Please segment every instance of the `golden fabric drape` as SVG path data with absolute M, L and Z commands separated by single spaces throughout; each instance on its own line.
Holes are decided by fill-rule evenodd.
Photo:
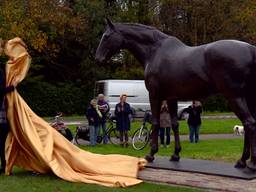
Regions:
M 14 165 L 29 170 L 44 173 L 52 172 L 62 179 L 73 182 L 81 182 L 97 184 L 114 187 L 124 187 L 137 184 L 143 181 L 136 179 L 139 169 L 145 165 L 145 160 L 123 155 L 108 155 L 94 154 L 80 149 L 67 140 L 46 122 L 35 114 L 29 107 L 16 90 L 6 95 L 8 108 L 7 115 L 10 125 L 10 131 L 6 143 L 6 158 L 7 162 L 6 169 L 7 174 L 9 174 Z M 22 40 L 18 37 L 8 41 L 5 47 L 5 53 L 10 58 L 6 66 L 6 78 L 7 86 L 11 85 L 15 82 L 21 82 L 25 77 L 30 66 L 31 59 Z

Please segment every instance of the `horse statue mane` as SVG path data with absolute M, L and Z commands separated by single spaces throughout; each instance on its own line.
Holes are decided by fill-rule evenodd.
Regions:
M 141 42 L 146 41 L 150 41 L 155 42 L 169 37 L 169 36 L 163 33 L 154 27 L 144 25 L 135 23 L 116 23 L 116 29 L 122 33 L 127 35 L 127 37 L 131 36 L 135 38 L 134 40 Z M 140 36 L 133 34 L 134 30 L 135 31 L 140 33 Z

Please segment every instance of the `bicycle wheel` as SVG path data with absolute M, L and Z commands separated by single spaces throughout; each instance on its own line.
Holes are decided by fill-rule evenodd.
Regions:
M 90 141 L 89 130 L 89 128 L 87 127 L 78 126 L 76 129 L 76 132 L 74 137 L 75 141 L 78 145 L 80 145 L 84 143 L 84 141 Z
M 79 140 L 79 135 L 77 131 L 74 138 L 75 138 L 75 140 L 76 144 L 80 145 Z
M 100 144 L 102 142 L 103 138 L 101 135 L 98 135 L 97 138 L 97 143 Z
M 112 127 L 109 131 L 108 134 L 108 138 L 110 142 L 110 143 L 115 144 L 115 145 L 120 144 L 120 139 L 119 134 L 116 128 Z
M 132 137 L 132 145 L 135 150 L 140 150 L 144 149 L 147 145 L 149 141 L 150 136 L 149 131 L 147 128 L 143 126 L 143 127 L 140 128 L 135 131 Z

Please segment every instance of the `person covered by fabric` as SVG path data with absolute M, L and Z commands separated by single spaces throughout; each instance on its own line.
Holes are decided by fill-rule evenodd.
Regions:
M 100 111 L 102 115 L 102 118 L 100 118 L 99 123 L 99 132 L 102 131 L 103 135 L 103 144 L 107 144 L 108 142 L 108 138 L 106 128 L 106 122 L 108 113 L 110 109 L 109 105 L 105 99 L 105 98 L 104 94 L 100 94 L 98 95 L 98 99 L 97 103 Z
M 120 101 L 115 107 L 115 113 L 117 125 L 117 129 L 120 133 L 120 145 L 124 147 L 128 147 L 128 132 L 130 129 L 130 116 L 132 113 L 130 105 L 126 102 L 127 96 L 126 94 L 122 94 L 120 97 Z
M 6 160 L 5 159 L 5 144 L 9 129 L 9 127 L 6 112 L 8 106 L 7 105 L 5 100 L 5 96 L 6 94 L 11 92 L 14 91 L 15 87 L 14 86 L 10 86 L 6 87 L 5 77 L 5 73 L 3 69 L 5 68 L 5 66 L 4 64 L 0 62 L 0 149 L 1 165 L 0 174 L 3 173 L 5 173 Z
M 201 123 L 201 119 L 202 107 L 200 102 L 198 101 L 192 101 L 192 105 L 185 109 L 184 108 L 184 112 L 188 113 L 189 114 L 187 124 L 188 122 L 189 132 L 189 137 L 190 143 L 194 143 L 193 142 L 197 143 L 199 140 L 199 134 Z
M 168 148 L 170 144 L 170 136 L 171 124 L 171 120 L 168 108 L 167 102 L 165 99 L 162 103 L 160 114 L 160 127 L 159 132 L 160 130 L 160 135 L 161 147 L 165 147 L 164 146 Z M 166 136 L 166 144 L 165 141 L 165 134 Z
M 95 146 L 97 144 L 98 130 L 100 120 L 102 116 L 102 115 L 98 107 L 96 99 L 92 99 L 90 102 L 90 104 L 87 110 L 86 115 L 88 121 L 89 127 L 90 140 L 90 144 L 91 146 Z
M 5 152 L 6 158 L 6 175 L 10 174 L 14 166 L 22 168 L 29 171 L 37 172 L 42 174 L 53 173 L 60 178 L 72 182 L 82 182 L 92 184 L 96 184 L 111 187 L 126 187 L 138 184 L 143 181 L 138 178 L 138 171 L 145 166 L 146 160 L 131 156 L 115 154 L 109 154 L 105 155 L 92 153 L 81 149 L 70 142 L 66 139 L 57 131 L 50 126 L 48 122 L 36 115 L 30 108 L 16 90 L 6 95 L 6 99 L 8 106 L 7 116 L 10 126 L 10 130 L 6 142 L 6 148 Z M 25 43 L 19 38 L 14 38 L 6 43 L 4 51 L 9 58 L 6 67 L 6 86 L 17 85 L 16 82 L 21 82 L 26 76 L 31 62 L 31 58 L 27 51 Z

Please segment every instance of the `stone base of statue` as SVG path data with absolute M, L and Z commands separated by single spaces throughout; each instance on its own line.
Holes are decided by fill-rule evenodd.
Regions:
M 139 177 L 145 181 L 157 183 L 161 183 L 169 185 L 176 185 L 193 187 L 206 189 L 210 191 L 226 191 L 239 192 L 243 191 L 250 192 L 255 192 L 256 186 L 256 172 L 254 173 L 247 169 L 238 169 L 234 168 L 234 163 L 225 163 L 212 161 L 202 160 L 197 160 L 181 158 L 179 162 L 170 162 L 168 157 L 157 157 L 153 163 L 149 163 L 145 169 L 139 173 Z
M 156 157 L 154 161 L 154 162 L 148 164 L 147 166 L 148 168 L 161 169 L 172 170 L 177 171 L 188 172 L 205 174 L 210 175 L 214 175 L 228 177 L 243 179 L 249 180 L 256 179 L 256 172 L 251 171 L 247 168 L 241 169 L 234 168 L 234 163 L 228 163 L 213 161 L 205 160 L 191 159 L 181 158 L 179 162 L 177 162 L 169 161 L 169 157 Z

